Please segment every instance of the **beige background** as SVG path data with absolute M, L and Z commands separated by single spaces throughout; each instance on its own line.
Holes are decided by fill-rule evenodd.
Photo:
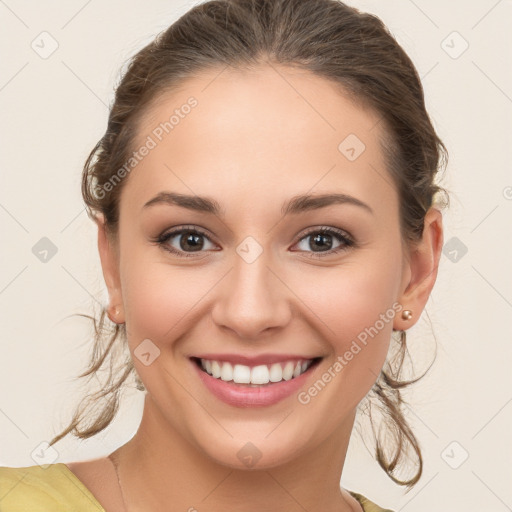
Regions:
M 511 470 L 512 364 L 512 175 L 510 163 L 512 104 L 512 2 L 508 0 L 451 1 L 437 0 L 351 0 L 350 4 L 379 15 L 416 63 L 425 88 L 427 105 L 439 134 L 449 148 L 450 162 L 443 185 L 452 191 L 452 206 L 445 216 L 445 241 L 455 245 L 446 245 L 435 290 L 419 323 L 409 331 L 409 341 L 420 356 L 429 354 L 436 336 L 439 356 L 430 373 L 408 395 L 407 415 L 421 442 L 425 459 L 424 477 L 408 495 L 386 477 L 356 434 L 353 439 L 342 480 L 343 486 L 367 495 L 378 503 L 400 511 L 426 512 L 431 510 L 498 511 L 512 510 Z M 34 1 L 8 0 L 0 2 L 2 65 L 0 83 L 1 132 L 0 173 L 0 221 L 2 237 L 0 268 L 1 353 L 0 364 L 0 465 L 23 466 L 36 464 L 30 455 L 64 426 L 79 396 L 79 384 L 72 380 L 83 370 L 91 341 L 88 321 L 67 315 L 91 311 L 93 303 L 107 300 L 100 270 L 93 225 L 84 212 L 80 191 L 80 173 L 85 157 L 104 131 L 114 85 L 123 62 L 194 4 L 169 0 L 119 1 Z M 58 462 L 85 459 L 108 453 L 132 437 L 141 416 L 142 393 L 128 393 L 117 419 L 108 431 L 85 443 L 70 438 L 57 444 Z M 44 263 L 31 250 L 45 236 L 58 251 Z M 47 50 L 54 39 L 59 46 L 46 60 L 31 47 L 39 43 L 44 36 Z

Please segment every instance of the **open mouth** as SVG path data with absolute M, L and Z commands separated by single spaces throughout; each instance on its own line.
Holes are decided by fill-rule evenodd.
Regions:
M 201 371 L 216 379 L 239 386 L 246 387 L 263 387 L 270 386 L 285 381 L 293 380 L 316 367 L 323 358 L 319 357 L 311 359 L 293 359 L 276 363 L 264 365 L 250 366 L 214 360 L 202 359 L 195 357 L 190 357 Z

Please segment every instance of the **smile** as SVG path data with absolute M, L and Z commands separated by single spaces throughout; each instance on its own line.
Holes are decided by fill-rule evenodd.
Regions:
M 192 364 L 201 381 L 212 394 L 223 402 L 236 407 L 259 407 L 272 405 L 300 390 L 319 363 L 323 357 L 317 357 L 309 359 L 290 359 L 270 364 L 247 365 L 214 359 L 191 357 Z
M 313 364 L 314 359 L 304 360 L 290 360 L 269 365 L 259 365 L 251 367 L 246 365 L 238 364 L 233 365 L 228 362 L 224 362 L 216 360 L 203 359 L 199 359 L 202 369 L 215 378 L 220 379 L 227 382 L 232 381 L 237 384 L 264 385 L 290 380 L 297 377 L 306 372 L 309 367 Z

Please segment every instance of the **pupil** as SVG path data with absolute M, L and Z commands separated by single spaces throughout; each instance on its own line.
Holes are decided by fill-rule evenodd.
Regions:
M 199 250 L 201 249 L 203 245 L 201 242 L 201 238 L 199 235 L 190 233 L 187 237 L 186 236 L 185 242 L 180 244 L 182 249 L 186 249 Z M 187 247 L 188 244 L 190 244 L 190 247 Z M 183 242 L 183 237 L 181 239 Z
M 332 240 L 330 239 L 330 235 L 321 234 L 317 234 L 314 238 L 314 243 L 318 245 L 319 240 L 320 242 L 320 248 L 329 249 L 332 247 Z M 322 241 L 326 244 L 327 245 L 322 245 Z M 327 238 L 327 243 L 326 241 Z

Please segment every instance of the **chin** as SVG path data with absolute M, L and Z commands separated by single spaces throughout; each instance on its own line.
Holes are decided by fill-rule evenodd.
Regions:
M 258 440 L 257 436 L 252 439 L 249 433 L 242 439 L 230 438 L 221 443 L 214 439 L 211 444 L 198 447 L 217 464 L 237 470 L 245 470 L 252 471 L 269 469 L 283 465 L 296 458 L 301 450 L 298 450 L 299 442 L 292 442 L 291 437 L 285 436 L 290 441 L 287 443 L 283 443 L 283 436 L 276 435 L 274 439 L 264 439 Z

